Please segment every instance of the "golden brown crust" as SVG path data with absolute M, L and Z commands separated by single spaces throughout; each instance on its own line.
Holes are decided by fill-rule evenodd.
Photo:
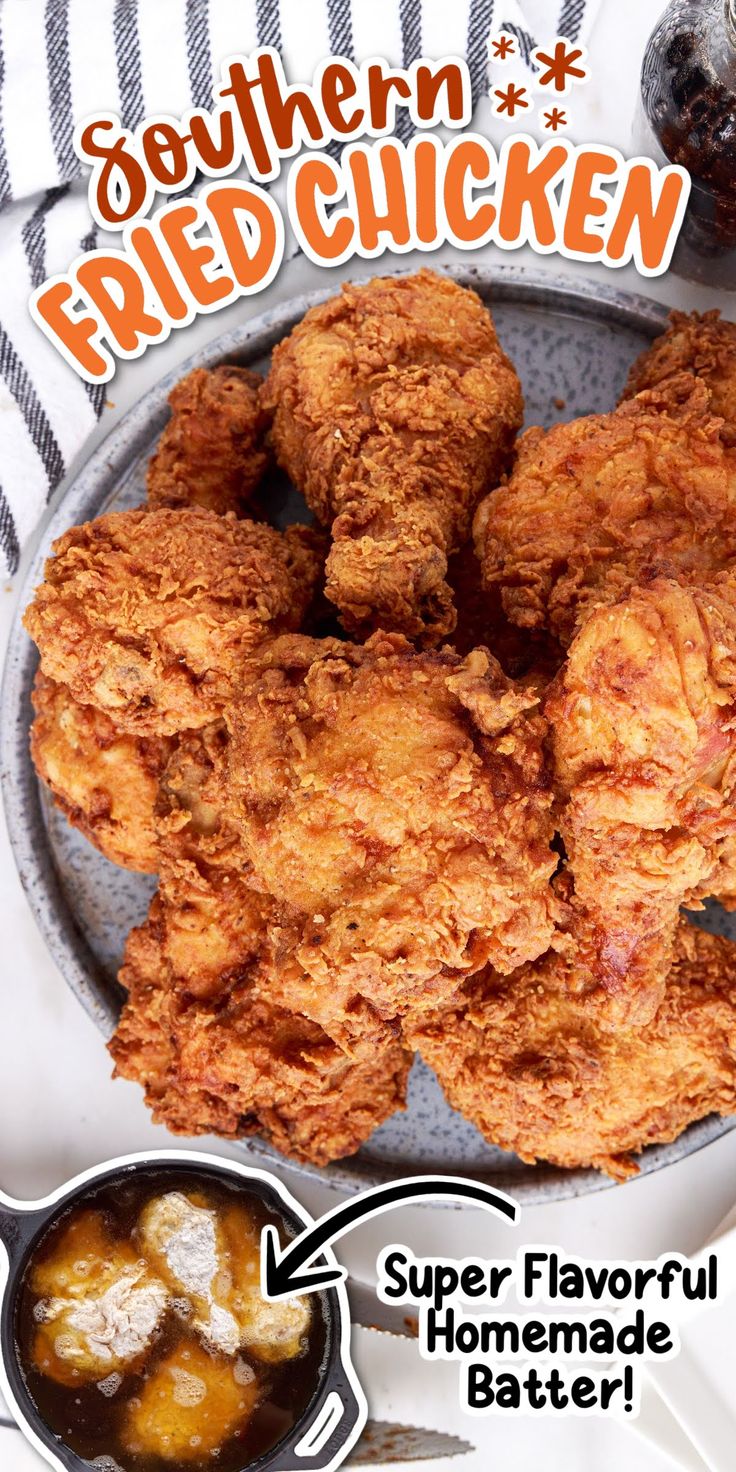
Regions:
M 214 721 L 238 689 L 246 659 L 268 635 L 298 627 L 311 598 L 321 567 L 319 540 L 307 528 L 291 527 L 285 532 L 197 508 L 110 513 L 66 533 L 56 542 L 42 582 L 24 616 L 24 624 L 39 647 L 43 672 L 68 687 L 76 700 L 96 706 L 130 734 L 167 735 Z
M 412 1020 L 407 1035 L 436 1072 L 452 1106 L 463 1112 L 491 1142 L 531 1163 L 542 1159 L 567 1168 L 594 1166 L 621 1181 L 638 1170 L 632 1156 L 646 1145 L 675 1139 L 690 1123 L 711 1113 L 736 1113 L 736 945 L 700 931 L 682 921 L 677 931 L 674 960 L 658 1012 L 645 1027 L 601 1031 L 584 984 L 576 974 L 576 958 L 553 953 L 505 978 L 489 970 L 468 981 L 453 1006 Z
M 153 507 L 204 507 L 221 515 L 231 511 L 242 517 L 269 464 L 269 454 L 264 441 L 270 418 L 260 402 L 261 378 L 251 370 L 227 363 L 212 369 L 195 369 L 177 383 L 169 396 L 171 416 L 161 435 L 147 471 L 148 503 Z
M 647 1022 L 661 1000 L 680 906 L 717 887 L 725 846 L 734 842 L 736 814 L 732 793 L 736 763 L 736 598 L 729 582 L 703 591 L 670 579 L 656 578 L 616 603 L 593 613 L 570 647 L 566 663 L 546 694 L 544 709 L 550 724 L 561 832 L 575 884 L 576 902 L 585 912 L 592 934 L 589 959 L 592 977 L 609 994 L 611 1019 Z
M 669 326 L 637 359 L 630 370 L 622 398 L 627 399 L 647 389 L 664 385 L 665 381 L 684 371 L 694 374 L 703 380 L 710 392 L 712 413 L 723 418 L 722 438 L 725 444 L 736 445 L 736 323 L 722 318 L 716 309 L 701 314 L 672 311 Z
M 498 342 L 490 315 L 476 295 L 425 269 L 414 277 L 377 278 L 365 286 L 345 285 L 340 296 L 309 311 L 290 336 L 275 349 L 263 400 L 274 416 L 272 436 L 277 458 L 321 521 L 332 526 L 333 547 L 328 560 L 326 590 L 348 631 L 363 635 L 377 628 L 401 632 L 432 644 L 454 627 L 454 608 L 446 576 L 448 555 L 466 539 L 474 506 L 485 489 L 498 482 L 523 416 L 519 380 Z
M 547 629 L 566 646 L 595 606 L 624 595 L 650 566 L 673 570 L 702 583 L 730 566 L 736 557 L 736 450 L 724 446 L 720 420 L 712 414 L 705 385 L 685 373 L 661 387 L 624 403 L 613 413 L 586 417 L 548 430 L 530 429 L 519 439 L 517 460 L 507 484 L 483 499 L 474 520 L 474 539 L 486 586 L 500 588 L 507 618 L 527 630 Z
M 110 1049 L 118 1075 L 141 1083 L 154 1118 L 176 1133 L 192 1135 L 213 1131 L 226 1137 L 262 1133 L 285 1154 L 321 1165 L 355 1151 L 377 1126 L 404 1103 L 411 1056 L 389 1030 L 360 1057 L 349 1055 L 313 1022 L 271 1002 L 258 986 L 260 953 L 267 942 L 265 923 L 269 903 L 232 875 L 214 877 L 182 865 L 167 875 L 161 893 L 154 899 L 147 922 L 130 935 L 120 979 L 130 994 Z
M 261 675 L 231 712 L 230 778 L 245 850 L 257 881 L 285 907 L 297 931 L 292 954 L 312 982 L 318 1004 L 346 1013 L 364 998 L 386 1019 L 450 994 L 464 975 L 491 959 L 504 972 L 544 950 L 553 936 L 555 907 L 548 881 L 557 861 L 552 849 L 551 797 L 543 750 L 546 729 L 535 694 L 513 686 L 487 651 L 478 650 L 463 660 L 450 649 L 418 655 L 400 635 L 375 635 L 365 647 L 293 636 L 274 641 L 260 661 Z
M 155 816 L 159 779 L 171 753 L 172 741 L 161 737 L 135 737 L 123 732 L 102 712 L 76 702 L 65 688 L 38 672 L 33 691 L 34 718 L 30 738 L 32 759 L 37 772 L 53 794 L 55 802 L 69 820 L 108 860 L 125 868 L 154 873 L 158 868 L 159 850 Z

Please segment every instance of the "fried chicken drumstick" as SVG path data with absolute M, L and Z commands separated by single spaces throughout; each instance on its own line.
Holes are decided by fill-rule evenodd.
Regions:
M 707 387 L 686 373 L 621 404 L 614 413 L 588 416 L 548 430 L 530 429 L 519 439 L 517 460 L 507 484 L 483 499 L 474 520 L 474 541 L 487 588 L 500 588 L 505 612 L 512 623 L 529 630 L 546 630 L 566 646 L 596 605 L 624 595 L 650 565 L 663 563 L 702 584 L 736 560 L 736 450 L 723 442 L 721 422 L 711 411 Z
M 243 515 L 269 464 L 269 455 L 264 441 L 269 420 L 260 402 L 261 378 L 249 369 L 227 364 L 210 369 L 195 369 L 177 383 L 168 397 L 172 412 L 147 470 L 148 503 L 153 507 L 183 507 L 197 505 L 221 514 L 231 511 Z
M 533 1164 L 541 1159 L 568 1168 L 594 1166 L 621 1181 L 638 1170 L 632 1156 L 646 1145 L 675 1139 L 690 1123 L 712 1113 L 736 1113 L 736 945 L 683 923 L 677 929 L 674 959 L 659 1008 L 648 1025 L 601 1032 L 573 957 L 553 953 L 505 978 L 490 969 L 468 980 L 454 1004 L 412 1020 L 407 1035 L 438 1075 L 451 1105 L 471 1120 L 489 1141 Z
M 377 278 L 365 286 L 345 286 L 340 296 L 310 310 L 288 338 L 276 347 L 262 400 L 273 415 L 272 438 L 276 456 L 321 522 L 332 528 L 333 543 L 327 566 L 326 596 L 335 604 L 348 631 L 362 636 L 380 628 L 435 643 L 452 629 L 456 617 L 446 576 L 448 556 L 466 539 L 475 505 L 484 491 L 499 481 L 523 415 L 519 379 L 500 347 L 490 315 L 476 294 L 426 270 L 411 278 Z
M 589 952 L 591 977 L 608 995 L 610 1020 L 647 1023 L 661 1001 L 680 906 L 714 890 L 725 845 L 733 845 L 736 828 L 736 595 L 729 581 L 703 591 L 672 579 L 654 578 L 621 600 L 592 614 L 569 648 L 567 661 L 547 692 L 544 707 L 550 726 L 559 808 L 559 825 L 575 884 L 576 901 L 585 912 L 591 933 Z
M 477 650 L 463 660 L 451 650 L 419 654 L 399 635 L 374 635 L 365 647 L 288 635 L 272 643 L 257 662 L 261 673 L 227 715 L 232 733 L 228 777 L 234 800 L 232 810 L 255 881 L 280 904 L 291 927 L 290 952 L 309 979 L 322 1026 L 329 1026 L 325 1009 L 337 1009 L 343 1018 L 362 998 L 387 1019 L 450 994 L 465 974 L 491 959 L 504 972 L 545 950 L 554 932 L 554 900 L 548 883 L 558 860 L 552 849 L 551 795 L 543 750 L 546 728 L 538 713 L 538 695 L 513 686 L 487 651 Z M 311 998 L 302 994 L 299 1005 L 308 1008 Z

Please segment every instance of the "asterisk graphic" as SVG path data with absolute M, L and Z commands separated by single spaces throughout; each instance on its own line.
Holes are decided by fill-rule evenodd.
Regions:
M 533 54 L 534 58 L 540 66 L 546 68 L 538 78 L 540 87 L 551 86 L 558 92 L 565 92 L 568 80 L 578 79 L 583 81 L 587 76 L 587 70 L 583 67 L 574 65 L 583 57 L 583 51 L 579 48 L 568 50 L 565 41 L 561 40 L 556 43 L 552 54 L 546 53 L 539 49 L 535 50 Z
M 491 46 L 494 60 L 505 61 L 510 55 L 514 55 L 516 51 L 515 41 L 513 37 L 502 33 L 496 38 L 491 40 Z
M 510 82 L 506 89 L 495 89 L 495 95 L 498 100 L 498 104 L 495 110 L 499 115 L 505 113 L 511 118 L 515 115 L 516 109 L 527 108 L 531 105 L 526 98 L 526 88 Z
M 567 118 L 565 112 L 554 106 L 550 111 L 544 113 L 545 123 L 545 129 L 551 129 L 556 132 L 559 127 L 563 127 L 567 125 Z

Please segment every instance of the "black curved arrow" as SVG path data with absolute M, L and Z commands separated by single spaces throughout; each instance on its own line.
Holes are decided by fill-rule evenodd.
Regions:
M 285 1250 L 281 1250 L 277 1229 L 270 1225 L 263 1228 L 261 1239 L 261 1262 L 262 1288 L 265 1298 L 272 1300 L 318 1290 L 345 1279 L 348 1274 L 344 1268 L 317 1268 L 301 1275 L 298 1270 L 313 1260 L 320 1250 L 344 1235 L 357 1224 L 396 1206 L 424 1197 L 466 1200 L 515 1222 L 518 1216 L 518 1205 L 503 1192 L 471 1181 L 452 1177 L 428 1176 L 404 1179 L 390 1186 L 376 1187 L 335 1208 L 289 1243 Z

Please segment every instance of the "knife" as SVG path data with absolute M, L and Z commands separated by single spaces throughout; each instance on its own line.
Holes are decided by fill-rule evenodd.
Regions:
M 452 1434 L 419 1426 L 369 1420 L 359 1441 L 344 1466 L 388 1465 L 392 1463 L 429 1460 L 466 1454 L 476 1449 L 472 1444 Z M 352 1321 L 368 1331 L 406 1339 L 416 1339 L 418 1334 L 418 1316 L 406 1312 L 406 1308 L 388 1305 L 377 1299 L 375 1288 L 349 1277 L 346 1283 Z
M 358 1442 L 345 1463 L 346 1467 L 356 1466 L 383 1465 L 441 1458 L 464 1454 L 475 1450 L 471 1444 L 453 1435 L 419 1427 L 387 1422 L 369 1420 Z

